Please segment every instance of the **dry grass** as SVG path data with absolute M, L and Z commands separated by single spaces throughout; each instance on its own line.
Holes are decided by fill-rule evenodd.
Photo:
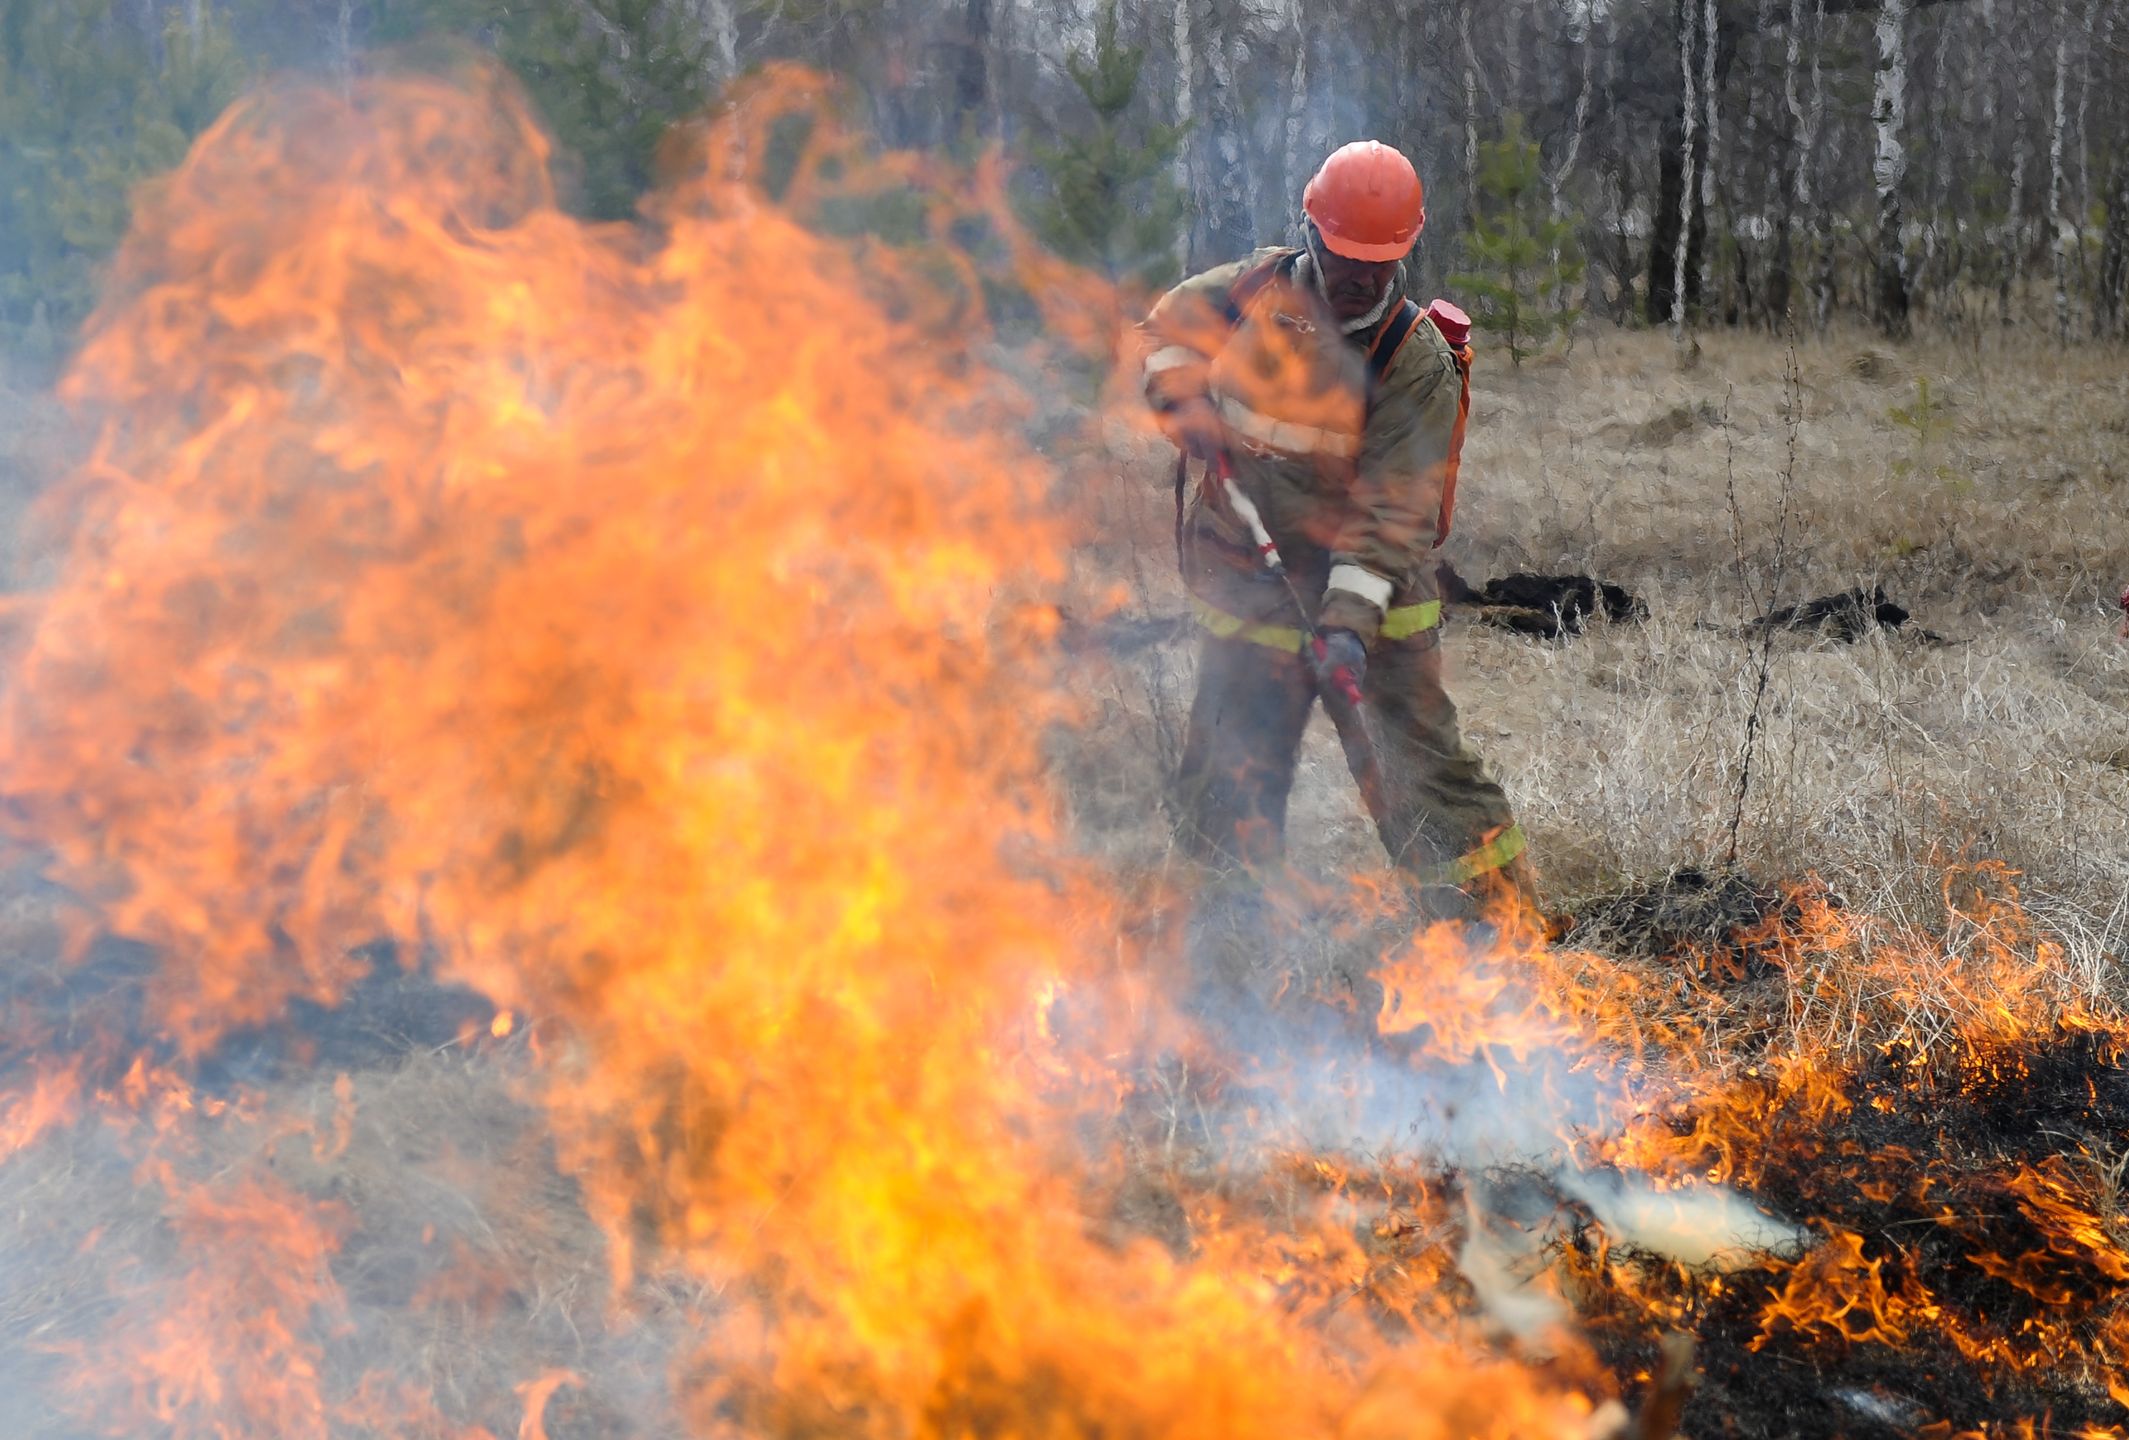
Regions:
M 1817 879 L 1851 907 L 1904 927 L 1945 928 L 1944 875 L 1958 863 L 1999 861 L 2020 873 L 2023 904 L 2067 947 L 2058 978 L 2065 1002 L 2120 1005 L 2129 897 L 2129 647 L 2116 642 L 2111 602 L 2129 576 L 2129 374 L 2111 350 L 2052 351 L 1994 337 L 1982 352 L 1925 342 L 1891 356 L 1858 336 L 1807 342 L 1795 354 L 1798 385 L 1788 384 L 1789 350 L 1764 336 L 1710 335 L 1686 361 L 1664 335 L 1612 332 L 1514 374 L 1502 363 L 1481 368 L 1452 561 L 1472 580 L 1515 570 L 1591 572 L 1644 595 L 1654 618 L 1553 645 L 1457 623 L 1448 637 L 1451 683 L 1470 735 L 1511 791 L 1556 905 L 1727 857 L 1749 716 L 1757 703 L 1762 723 L 1737 842 L 1740 864 L 1769 881 Z M 1068 767 L 1080 816 L 1128 870 L 1162 861 L 1166 836 L 1145 803 L 1159 781 L 1152 746 L 1175 730 L 1188 697 L 1188 642 L 1141 651 L 1099 690 L 1101 746 Z M 1312 730 L 1289 826 L 1297 863 L 1320 876 L 1379 866 L 1379 855 L 1322 720 Z M 1157 614 L 1180 607 L 1163 555 L 1168 521 L 1160 455 L 1121 447 L 1123 482 L 1102 501 L 1106 532 L 1130 535 L 1093 553 L 1089 566 L 1148 574 L 1141 603 Z M 1821 636 L 1784 636 L 1773 645 L 1760 701 L 1760 646 L 1735 628 L 1768 606 L 1875 583 L 1950 644 L 1886 631 L 1849 646 Z M 1913 1021 L 1856 992 L 1835 1027 L 1859 1045 Z
M 586 1383 L 562 1391 L 549 1409 L 552 1437 L 679 1434 L 666 1375 L 686 1337 L 704 1326 L 714 1298 L 674 1276 L 649 1276 L 617 1307 L 602 1239 L 555 1163 L 538 1110 L 512 1097 L 526 1072 L 519 1047 L 427 1053 L 349 1076 L 344 1100 L 331 1076 L 279 1084 L 255 1102 L 257 1118 L 182 1119 L 156 1142 L 150 1168 L 144 1138 L 91 1121 L 61 1130 L 0 1170 L 0 1390 L 10 1397 L 5 1434 L 50 1440 L 147 1431 L 143 1393 L 167 1403 L 176 1434 L 211 1434 L 218 1419 L 246 1435 L 239 1396 L 215 1400 L 149 1381 L 146 1357 L 197 1343 L 211 1368 L 248 1352 L 197 1327 L 158 1332 L 159 1316 L 188 1314 L 188 1295 L 227 1296 L 215 1329 L 262 1321 L 261 1281 L 241 1255 L 212 1254 L 188 1242 L 182 1222 L 190 1186 L 215 1198 L 263 1191 L 325 1218 L 339 1241 L 327 1270 L 293 1277 L 315 1302 L 282 1310 L 298 1336 L 320 1337 L 317 1390 L 330 1404 L 378 1411 L 373 1433 L 457 1440 L 475 1422 L 499 1436 L 519 1433 L 522 1385 L 547 1371 L 568 1370 Z M 280 1268 L 287 1259 L 264 1248 L 274 1227 L 264 1215 L 224 1233 L 239 1253 L 254 1231 L 263 1251 L 252 1264 Z M 425 1401 L 355 1400 L 376 1376 L 391 1376 Z M 182 1184 L 142 1183 L 167 1163 Z
M 1892 355 L 1844 338 L 1804 346 L 1790 542 L 1775 541 L 1791 432 L 1783 347 L 1759 337 L 1709 336 L 1689 368 L 1663 336 L 1609 333 L 1516 375 L 1493 362 L 1482 373 L 1454 561 L 1472 579 L 1516 569 L 1591 571 L 1643 593 L 1655 617 L 1553 645 L 1459 624 L 1449 638 L 1453 693 L 1525 819 L 1556 904 L 1723 858 L 1761 658 L 1730 626 L 1758 612 L 1779 560 L 1782 601 L 1878 582 L 1950 645 L 1880 634 L 1853 646 L 1803 636 L 1773 647 L 1739 856 L 1761 878 L 1812 876 L 1879 925 L 1848 951 L 1810 956 L 1754 1030 L 1841 1046 L 1929 1036 L 2003 992 L 2006 936 L 1970 923 L 1897 985 L 1869 960 L 1914 930 L 1945 927 L 1944 872 L 1954 860 L 1999 859 L 2022 872 L 2026 908 L 2065 948 L 2046 980 L 2063 1003 L 2118 1004 L 2129 937 L 2129 646 L 2116 644 L 2105 604 L 2129 572 L 2129 379 L 2116 352 L 1918 347 Z M 347 1217 L 318 1315 L 325 1391 L 342 1394 L 373 1370 L 411 1381 L 456 1422 L 517 1434 L 520 1384 L 556 1368 L 585 1378 L 551 1407 L 550 1436 L 676 1435 L 668 1377 L 685 1335 L 715 1311 L 715 1296 L 655 1275 L 615 1308 L 600 1237 L 551 1159 L 537 1114 L 512 1093 L 524 1070 L 513 1045 L 415 1055 L 354 1074 L 346 1142 L 317 1147 L 342 1108 L 329 1074 L 281 1084 L 270 1110 L 317 1126 L 187 1123 L 184 1172 L 193 1179 L 263 1176 Z M 173 1230 L 174 1204 L 119 1137 L 88 1121 L 58 1131 L 0 1170 L 0 1380 L 10 1433 L 56 1440 L 106 1429 L 114 1400 L 71 1414 L 56 1399 L 66 1344 L 89 1343 L 129 1311 L 162 1305 L 193 1269 Z M 1188 636 L 1141 645 L 1122 663 L 1079 675 L 1091 723 L 1057 749 L 1078 836 L 1143 895 L 1179 879 L 1156 801 L 1189 697 Z M 1079 560 L 1091 591 L 1125 584 L 1141 614 L 1176 615 L 1164 456 L 1118 427 L 1114 462 L 1091 494 L 1098 532 Z M 1290 824 L 1298 863 L 1322 877 L 1375 869 L 1381 861 L 1325 728 L 1313 732 Z M 0 403 L 0 524 L 19 510 L 28 471 L 66 442 L 60 424 L 35 400 Z M 1324 974 L 1366 964 L 1366 937 L 1301 937 L 1267 968 Z M 8 906 L 10 964 L 46 964 L 50 933 L 26 900 Z

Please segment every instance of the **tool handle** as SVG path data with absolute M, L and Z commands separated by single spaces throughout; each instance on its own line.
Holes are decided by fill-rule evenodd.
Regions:
M 1229 506 L 1248 528 L 1260 560 L 1270 572 L 1283 578 L 1285 574 L 1283 560 L 1256 506 L 1234 480 L 1230 459 L 1224 450 L 1217 453 L 1213 462 L 1214 472 L 1222 488 Z

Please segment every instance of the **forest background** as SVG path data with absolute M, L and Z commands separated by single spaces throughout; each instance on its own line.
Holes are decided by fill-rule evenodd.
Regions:
M 1819 327 L 1862 314 L 1895 337 L 1922 320 L 1969 334 L 1982 324 L 2037 327 L 2057 339 L 2120 335 L 2129 319 L 2129 34 L 2120 0 L 1456 0 L 1415 6 L 1367 0 L 72 0 L 0 0 L 0 344 L 33 372 L 57 369 L 94 300 L 97 272 L 123 232 L 134 187 L 170 166 L 247 82 L 287 70 L 348 76 L 379 64 L 485 51 L 521 77 L 560 142 L 573 205 L 596 218 L 624 218 L 656 177 L 659 138 L 748 69 L 779 58 L 809 62 L 844 79 L 869 125 L 887 145 L 971 152 L 995 142 L 1016 162 L 1031 219 L 1064 253 L 1152 283 L 1287 237 L 1305 175 L 1338 142 L 1370 134 L 1413 153 L 1429 185 L 1430 221 L 1418 260 L 1428 292 L 1484 266 L 1470 242 L 1488 207 L 1488 146 L 1534 145 L 1533 232 L 1569 236 L 1587 264 L 1567 263 L 1531 299 L 1628 323 Z

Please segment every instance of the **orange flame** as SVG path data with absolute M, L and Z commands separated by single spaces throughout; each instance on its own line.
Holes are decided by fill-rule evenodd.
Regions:
M 688 1409 L 703 1434 L 1529 1435 L 1585 1433 L 1594 1407 L 1574 1386 L 1484 1359 L 1439 1309 L 1331 1305 L 1321 1277 L 1386 1290 L 1330 1199 L 1303 1206 L 1275 1230 L 1239 1215 L 1183 1253 L 1088 1222 L 1108 1204 L 1060 1089 L 1099 1109 L 1120 1087 L 1106 957 L 1078 941 L 1110 903 L 1062 858 L 1036 740 L 1060 704 L 1042 678 L 1043 589 L 1057 583 L 1070 533 L 1043 505 L 1049 471 L 1019 439 L 1026 404 L 986 366 L 974 271 L 802 228 L 789 206 L 862 205 L 821 156 L 847 153 L 807 81 L 774 76 L 702 135 L 695 173 L 656 205 L 653 232 L 583 227 L 555 208 L 541 137 L 506 89 L 365 79 L 344 96 L 293 87 L 238 106 L 144 206 L 69 392 L 107 416 L 94 457 L 64 494 L 76 538 L 0 717 L 0 759 L 21 825 L 55 852 L 54 872 L 165 957 L 150 994 L 159 1023 L 188 1056 L 302 998 L 332 1004 L 361 973 L 350 947 L 381 933 L 431 947 L 449 974 L 562 1028 L 546 1091 L 566 1161 L 613 1240 L 618 1283 L 637 1262 L 670 1255 L 724 1287 L 729 1307 L 690 1384 Z M 173 1424 L 224 1400 L 174 1335 L 150 1348 L 175 1381 L 132 1408 Z M 1060 1043 L 1033 1019 L 1061 983 L 1093 1008 L 1100 1048 L 1068 1065 L 1023 1061 Z M 318 1297 L 275 1288 L 258 1301 L 299 1373 L 312 1364 L 288 1312 Z M 222 1365 L 268 1415 L 282 1392 L 251 1367 Z M 784 180 L 793 99 L 804 140 L 781 207 L 764 198 Z M 212 1248 L 242 1244 L 216 1209 L 194 1227 Z M 295 1246 L 315 1281 L 330 1228 Z M 309 1399 L 283 1417 L 297 1435 L 324 1425 Z

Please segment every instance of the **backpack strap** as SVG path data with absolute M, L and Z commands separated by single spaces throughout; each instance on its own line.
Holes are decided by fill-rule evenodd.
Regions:
M 1298 261 L 1301 251 L 1292 251 L 1273 255 L 1240 275 L 1230 287 L 1221 304 L 1222 314 L 1230 330 L 1239 328 L 1248 307 L 1273 280 L 1287 278 Z
M 1403 346 L 1416 328 L 1424 313 L 1416 303 L 1407 297 L 1382 325 L 1367 357 L 1367 380 L 1370 405 Z
M 1450 302 L 1438 299 L 1429 306 L 1428 315 L 1451 349 L 1460 377 L 1461 389 L 1458 412 L 1446 461 L 1435 548 L 1439 548 L 1447 538 L 1452 524 L 1462 450 L 1466 435 L 1471 402 L 1471 374 L 1475 358 L 1475 351 L 1470 338 L 1472 326 L 1468 315 Z
M 1289 278 L 1302 253 L 1296 250 L 1273 255 L 1239 275 L 1220 300 L 1220 310 L 1230 332 L 1240 327 L 1248 307 L 1275 280 Z M 1186 453 L 1179 456 L 1174 482 L 1175 524 L 1175 543 L 1179 570 L 1187 575 L 1185 560 L 1185 526 L 1190 476 L 1190 456 Z

